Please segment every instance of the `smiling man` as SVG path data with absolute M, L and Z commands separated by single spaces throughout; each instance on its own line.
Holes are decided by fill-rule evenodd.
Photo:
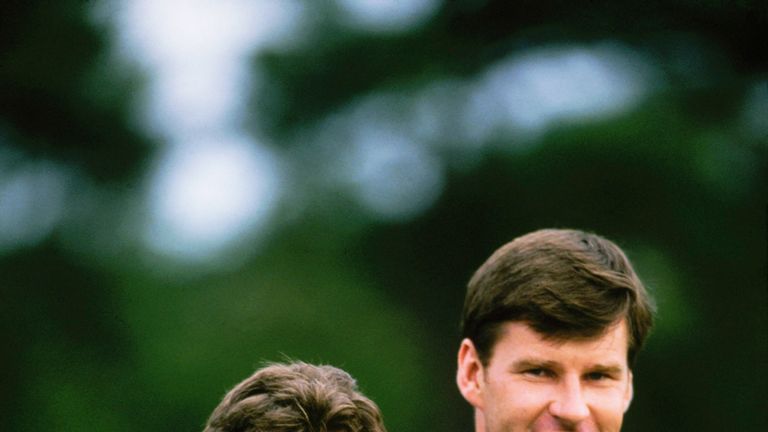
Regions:
M 599 236 L 581 231 L 548 229 L 537 231 L 518 238 L 500 248 L 478 269 L 469 282 L 462 320 L 462 340 L 458 355 L 457 384 L 464 398 L 475 408 L 475 432 L 560 431 L 593 432 L 618 432 L 633 395 L 632 364 L 652 325 L 653 303 L 623 252 L 613 243 Z

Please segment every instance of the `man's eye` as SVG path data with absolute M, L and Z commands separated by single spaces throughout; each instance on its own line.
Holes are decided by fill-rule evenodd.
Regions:
M 611 378 L 608 374 L 601 372 L 591 372 L 586 375 L 586 378 L 591 381 L 599 381 Z
M 554 375 L 553 372 L 547 369 L 541 368 L 533 368 L 525 371 L 524 373 L 531 376 L 538 377 L 550 377 Z

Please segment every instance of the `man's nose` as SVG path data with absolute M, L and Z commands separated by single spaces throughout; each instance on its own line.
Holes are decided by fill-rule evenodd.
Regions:
M 590 412 L 583 390 L 582 385 L 579 379 L 567 379 L 562 383 L 549 407 L 550 414 L 564 422 L 575 424 L 589 417 Z

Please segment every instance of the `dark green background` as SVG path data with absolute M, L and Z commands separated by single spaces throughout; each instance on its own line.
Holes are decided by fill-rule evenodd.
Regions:
M 0 401 L 3 429 L 24 431 L 199 430 L 224 391 L 264 361 L 288 357 L 343 366 L 358 378 L 364 391 L 381 405 L 390 431 L 471 431 L 471 412 L 453 385 L 458 320 L 466 279 L 494 248 L 517 235 L 542 227 L 574 227 L 599 232 L 623 246 L 660 304 L 657 326 L 635 370 L 635 400 L 625 420 L 625 431 L 768 431 L 766 252 L 766 129 L 745 131 L 744 106 L 755 88 L 767 87 L 767 11 L 763 2 L 684 1 L 447 1 L 426 25 L 398 35 L 357 32 L 336 25 L 330 1 L 314 3 L 323 26 L 311 45 L 254 56 L 253 65 L 266 71 L 266 80 L 252 104 L 254 130 L 264 131 L 284 153 L 300 155 L 298 132 L 361 96 L 380 90 L 405 89 L 440 79 L 469 77 L 504 56 L 554 44 L 588 44 L 611 40 L 649 55 L 668 82 L 630 111 L 600 120 L 553 124 L 531 144 L 514 151 L 505 151 L 503 135 L 470 164 L 448 168 L 446 186 L 435 204 L 413 220 L 386 223 L 369 217 L 340 192 L 335 200 L 307 200 L 301 218 L 284 217 L 257 251 L 241 264 L 205 273 L 158 261 L 139 248 L 117 251 L 80 248 L 93 230 L 108 231 L 112 227 L 88 225 L 134 197 L 156 148 L 129 117 L 132 102 L 148 78 L 131 69 L 116 74 L 102 63 L 111 45 L 111 31 L 86 19 L 93 2 L 5 1 L 0 8 L 0 120 L 4 142 L 31 160 L 45 159 L 72 166 L 113 199 L 113 205 L 82 209 L 68 230 L 58 229 L 38 243 L 4 251 L 0 259 L 0 311 L 3 340 Z M 681 74 L 680 61 L 691 61 L 701 66 Z M 747 113 L 764 119 L 768 112 Z M 303 182 L 313 183 L 309 169 Z

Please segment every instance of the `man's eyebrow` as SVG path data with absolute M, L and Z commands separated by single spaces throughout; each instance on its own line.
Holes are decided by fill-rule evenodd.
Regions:
M 524 358 L 514 361 L 510 366 L 510 370 L 515 370 L 536 369 L 538 368 L 555 369 L 559 367 L 559 363 L 552 361 L 543 359 L 531 358 Z
M 593 372 L 599 372 L 613 374 L 623 373 L 625 369 L 619 364 L 614 363 L 610 364 L 597 364 L 590 367 L 589 370 Z
M 541 368 L 548 369 L 557 370 L 562 367 L 559 363 L 549 360 L 534 358 L 523 358 L 515 361 L 510 365 L 509 370 L 513 371 L 517 371 L 529 369 L 537 369 Z M 617 363 L 611 363 L 607 364 L 595 364 L 586 369 L 591 372 L 600 372 L 610 374 L 619 374 L 624 372 L 626 369 Z

